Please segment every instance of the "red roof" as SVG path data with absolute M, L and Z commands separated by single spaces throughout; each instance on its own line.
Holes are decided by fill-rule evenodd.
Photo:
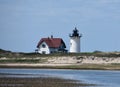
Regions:
M 39 47 L 43 41 L 44 42 L 50 47 L 53 48 L 58 48 L 62 45 L 60 44 L 63 44 L 65 49 L 66 47 L 66 46 L 64 42 L 61 38 L 42 38 L 39 42 L 37 46 L 38 49 Z

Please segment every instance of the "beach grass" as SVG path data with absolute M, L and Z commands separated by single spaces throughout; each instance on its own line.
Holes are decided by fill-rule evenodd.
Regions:
M 58 53 L 60 52 L 56 53 L 49 54 L 45 55 L 47 54 L 41 54 L 34 52 L 29 53 L 19 52 L 14 52 L 1 49 L 0 50 L 0 57 L 13 58 L 21 58 L 25 57 L 28 58 L 43 57 L 57 57 L 62 56 L 60 57 L 65 56 L 72 56 L 70 57 L 75 56 L 89 56 L 104 57 L 120 57 L 120 52 L 104 52 L 100 51 L 88 52 L 74 53 Z
M 120 52 L 101 52 L 101 51 L 94 51 L 94 52 L 82 52 L 82 53 L 53 53 L 53 54 L 49 54 L 47 55 L 47 54 L 39 54 L 39 53 L 35 53 L 33 52 L 33 53 L 11 52 L 11 51 L 5 51 L 5 50 L 0 49 L 0 68 L 50 68 L 50 69 L 92 69 L 92 70 L 120 70 L 120 62 L 115 61 L 117 62 L 109 63 L 109 61 L 115 60 L 114 59 L 119 59 L 120 58 Z M 87 59 L 88 58 L 88 61 L 89 61 L 89 58 L 91 58 L 91 59 L 94 61 L 94 58 L 98 57 L 97 59 L 99 59 L 100 58 L 103 61 L 103 63 L 99 64 L 99 60 L 98 60 L 98 63 L 95 64 L 95 63 L 92 63 L 90 64 L 88 63 L 88 64 L 84 64 L 84 62 L 82 62 L 83 60 L 82 59 L 86 58 Z M 72 60 L 71 61 L 75 60 L 76 62 L 74 62 L 72 63 L 72 62 L 69 62 L 69 63 L 66 62 L 64 64 L 62 62 L 58 62 L 62 60 L 58 60 L 60 57 L 62 58 L 63 57 L 64 58 L 64 57 L 72 58 Z M 41 66 L 39 64 L 46 64 L 46 65 L 43 65 Z M 51 65 L 49 66 L 49 64 L 55 64 L 51 66 Z M 59 64 L 59 66 L 56 66 L 57 63 Z M 52 58 L 54 59 L 51 61 Z M 72 57 L 75 57 L 75 58 L 72 58 Z M 38 64 L 38 65 L 35 65 L 35 64 Z M 93 57 L 92 59 L 91 57 Z M 67 61 L 66 59 L 65 61 Z M 55 61 L 57 61 L 57 63 Z M 12 66 L 11 64 L 13 64 Z M 24 66 L 24 64 L 26 65 Z M 30 64 L 32 64 L 31 66 Z M 65 66 L 64 64 L 66 64 Z M 63 62 L 63 59 L 62 59 Z M 107 59 L 107 62 L 106 59 Z M 111 60 L 111 59 L 113 59 Z M 110 60 L 108 61 L 108 60 Z M 75 63 L 73 64 L 73 63 Z M 79 59 L 78 58 L 79 58 Z M 14 65 L 15 64 L 15 65 Z M 23 65 L 22 64 L 23 64 Z M 48 65 L 47 64 L 48 64 Z M 63 64 L 63 65 L 62 64 Z M 68 64 L 68 65 L 67 65 Z

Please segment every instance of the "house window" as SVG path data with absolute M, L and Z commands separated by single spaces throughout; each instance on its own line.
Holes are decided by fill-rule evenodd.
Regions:
M 42 51 L 42 54 L 46 54 L 46 51 Z
M 42 44 L 42 47 L 45 48 L 47 46 L 44 44 Z

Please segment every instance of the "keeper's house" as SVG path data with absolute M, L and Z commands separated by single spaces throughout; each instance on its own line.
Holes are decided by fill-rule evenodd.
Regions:
M 52 35 L 50 39 L 50 37 L 46 38 L 41 38 L 41 39 L 38 44 L 37 47 L 37 52 L 41 54 L 47 54 L 61 52 L 67 52 L 66 48 L 65 50 L 66 46 L 64 42 L 61 38 L 53 38 L 53 37 Z

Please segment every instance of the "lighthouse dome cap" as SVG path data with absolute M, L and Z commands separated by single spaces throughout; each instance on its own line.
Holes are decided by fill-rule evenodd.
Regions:
M 79 36 L 79 33 L 77 32 L 79 32 L 75 26 L 75 29 L 73 31 L 72 36 Z

